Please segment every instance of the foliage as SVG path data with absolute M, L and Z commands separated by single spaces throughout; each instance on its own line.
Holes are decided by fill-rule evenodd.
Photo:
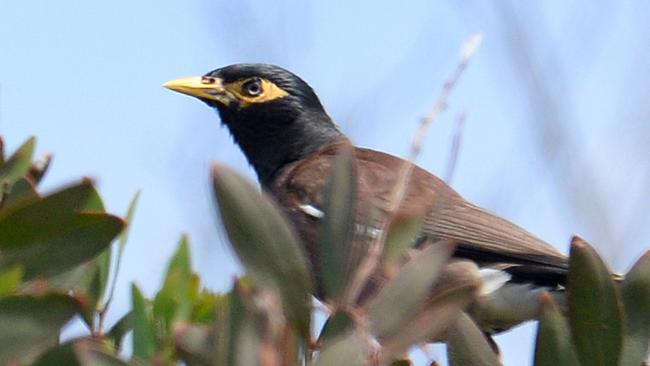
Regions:
M 446 341 L 450 365 L 497 365 L 501 363 L 484 336 L 464 310 L 479 294 L 480 281 L 475 264 L 448 261 L 455 247 L 449 242 L 430 243 L 414 254 L 411 249 L 422 221 L 419 217 L 396 217 L 392 223 L 374 277 L 363 279 L 377 290 L 349 297 L 350 284 L 369 248 L 356 242 L 353 222 L 355 181 L 350 155 L 340 155 L 327 188 L 326 220 L 319 226 L 319 250 L 323 287 L 315 284 L 310 266 L 294 231 L 271 199 L 226 167 L 214 166 L 213 180 L 218 210 L 232 246 L 246 270 L 246 276 L 236 279 L 230 292 L 218 294 L 202 288 L 200 278 L 192 269 L 189 238 L 182 237 L 158 292 L 148 299 L 135 284 L 131 288 L 133 308 L 111 327 L 103 327 L 127 236 L 126 223 L 132 221 L 138 194 L 133 201 L 124 220 L 105 212 L 101 198 L 88 178 L 43 197 L 36 189 L 51 161 L 32 162 L 35 140 L 31 138 L 8 159 L 0 154 L 1 203 L 0 210 L 0 364 L 71 365 L 174 365 L 180 362 L 189 365 L 409 365 L 404 356 L 412 346 L 432 341 Z M 615 280 L 593 249 L 577 237 L 572 242 L 566 306 L 557 303 L 549 293 L 540 297 L 542 309 L 536 342 L 535 365 L 641 365 L 647 354 L 650 335 L 650 252 L 641 258 L 623 280 Z M 62 328 L 77 315 L 88 325 L 88 335 L 76 339 L 59 339 Z M 323 328 L 314 332 L 313 314 L 321 310 L 330 316 Z M 313 306 L 313 291 L 323 293 L 323 306 Z M 132 344 L 125 348 L 122 341 L 132 332 Z

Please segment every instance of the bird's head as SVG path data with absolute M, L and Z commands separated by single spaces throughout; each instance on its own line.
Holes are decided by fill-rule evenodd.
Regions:
M 198 98 L 217 110 L 223 123 L 226 125 L 256 171 L 261 181 L 266 184 L 283 165 L 302 158 L 316 151 L 323 146 L 343 137 L 325 111 L 317 96 L 309 85 L 296 75 L 280 67 L 266 64 L 235 64 L 214 70 L 202 76 L 177 79 L 163 84 L 166 88 Z

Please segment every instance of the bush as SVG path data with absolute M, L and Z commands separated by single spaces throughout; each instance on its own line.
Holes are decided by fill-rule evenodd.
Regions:
M 222 220 L 233 248 L 246 269 L 246 276 L 235 280 L 231 291 L 220 295 L 202 288 L 199 276 L 192 270 L 188 238 L 182 237 L 169 266 L 162 286 L 152 299 L 146 299 L 136 285 L 132 286 L 132 310 L 110 327 L 104 328 L 104 319 L 109 308 L 119 263 L 128 235 L 126 224 L 132 218 L 138 195 L 133 200 L 125 220 L 105 212 L 101 198 L 88 178 L 44 197 L 35 189 L 49 166 L 49 160 L 32 162 L 35 141 L 32 137 L 7 160 L 0 153 L 0 176 L 2 194 L 0 217 L 0 364 L 73 365 L 175 364 L 202 365 L 342 365 L 409 364 L 404 356 L 412 346 L 434 340 L 446 342 L 451 365 L 499 365 L 499 361 L 484 336 L 463 310 L 478 296 L 479 281 L 476 266 L 466 262 L 448 262 L 455 245 L 447 242 L 432 243 L 416 255 L 406 256 L 420 227 L 420 217 L 397 217 L 390 225 L 386 242 L 379 247 L 352 242 L 352 211 L 354 176 L 349 159 L 342 155 L 334 170 L 327 189 L 326 219 L 319 231 L 324 305 L 313 307 L 312 293 L 316 291 L 309 264 L 292 229 L 273 202 L 252 185 L 224 166 L 214 166 L 213 175 L 215 193 Z M 587 243 L 575 237 L 571 247 L 567 310 L 563 313 L 550 295 L 542 297 L 543 309 L 536 339 L 535 365 L 641 365 L 647 354 L 650 335 L 650 253 L 646 253 L 620 283 L 614 280 L 601 259 Z M 372 278 L 363 274 L 364 258 L 377 254 L 377 263 L 386 280 L 374 294 L 355 300 Z M 60 341 L 60 331 L 74 316 L 80 316 L 88 327 L 87 336 Z M 323 311 L 330 317 L 315 337 L 312 320 L 315 311 Z M 123 340 L 128 332 L 133 332 L 131 360 L 124 359 Z M 114 250 L 117 263 L 110 266 Z

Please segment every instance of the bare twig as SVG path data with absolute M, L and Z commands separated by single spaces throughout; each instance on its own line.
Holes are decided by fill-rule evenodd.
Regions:
M 457 117 L 453 134 L 449 160 L 448 160 L 446 172 L 445 177 L 445 181 L 449 184 L 451 183 L 455 170 L 462 141 L 462 135 L 464 126 L 466 119 L 467 113 L 463 110 Z
M 389 201 L 388 215 L 384 221 L 378 238 L 372 242 L 366 256 L 356 272 L 343 298 L 345 303 L 354 303 L 368 279 L 378 265 L 387 235 L 389 224 L 394 217 L 406 194 L 409 180 L 414 167 L 414 162 L 418 156 L 428 128 L 446 108 L 448 100 L 453 90 L 464 71 L 467 67 L 471 58 L 480 44 L 483 35 L 477 33 L 468 38 L 461 49 L 460 61 L 449 80 L 443 86 L 442 90 L 431 111 L 421 119 L 420 124 L 413 138 L 410 150 L 409 159 L 402 164 L 396 183 Z

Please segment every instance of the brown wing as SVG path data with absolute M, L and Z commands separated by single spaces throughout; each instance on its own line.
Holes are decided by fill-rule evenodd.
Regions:
M 414 167 L 401 210 L 425 212 L 425 222 L 423 234 L 434 239 L 446 238 L 456 240 L 459 244 L 456 255 L 473 260 L 482 265 L 500 264 L 515 265 L 511 272 L 525 279 L 562 283 L 567 267 L 567 258 L 549 245 L 516 225 L 466 201 L 444 182 L 419 167 Z M 315 221 L 298 208 L 307 203 L 321 208 L 323 187 L 337 151 L 338 145 L 331 145 L 318 153 L 285 168 L 271 189 L 296 225 L 301 235 L 308 245 L 308 251 L 313 254 L 311 248 L 315 243 Z M 404 160 L 388 154 L 367 149 L 356 148 L 358 184 L 358 217 L 367 225 L 379 225 L 380 216 L 376 212 L 387 213 L 392 190 L 397 181 L 400 168 Z

